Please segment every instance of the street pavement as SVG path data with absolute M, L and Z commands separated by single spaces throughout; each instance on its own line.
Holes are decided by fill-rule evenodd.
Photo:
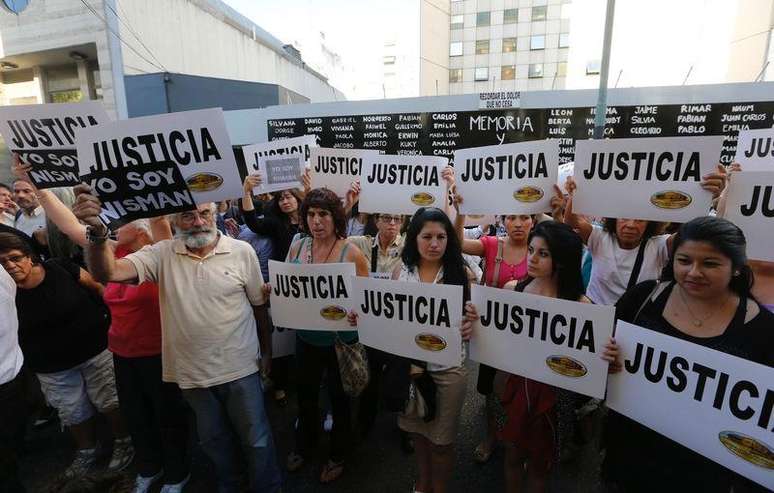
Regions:
M 413 456 L 402 453 L 394 416 L 383 412 L 379 417 L 371 435 L 356 446 L 347 463 L 343 476 L 333 484 L 321 485 L 318 480 L 320 469 L 324 463 L 327 440 L 323 440 L 317 457 L 310 457 L 300 471 L 288 475 L 283 493 L 408 493 L 416 476 L 416 468 Z M 468 363 L 469 372 L 467 397 L 464 405 L 458 437 L 456 466 L 451 491 L 469 493 L 503 491 L 502 450 L 498 449 L 487 464 L 480 465 L 473 461 L 472 452 L 483 436 L 484 424 L 484 399 L 475 390 L 477 363 Z M 103 484 L 87 489 L 63 489 L 56 477 L 62 472 L 72 458 L 72 446 L 68 436 L 60 432 L 57 426 L 49 426 L 43 429 L 31 430 L 27 437 L 25 453 L 22 462 L 22 477 L 31 492 L 89 491 L 119 493 L 129 491 L 134 472 L 128 469 L 115 485 L 107 486 L 115 481 L 109 476 Z M 593 443 L 580 452 L 578 459 L 561 465 L 554 470 L 549 486 L 550 492 L 593 493 L 600 491 L 598 480 L 599 455 Z M 295 399 L 291 394 L 287 408 L 281 408 L 270 402 L 268 407 L 282 466 L 292 445 L 292 427 L 295 420 Z M 189 493 L 209 493 L 215 491 L 212 467 L 196 448 L 193 452 L 192 479 L 185 491 Z M 108 435 L 102 426 L 101 435 Z

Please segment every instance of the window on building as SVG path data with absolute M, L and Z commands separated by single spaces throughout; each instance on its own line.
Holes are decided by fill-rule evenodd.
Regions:
M 455 56 L 462 56 L 463 52 L 463 43 L 461 42 L 453 42 L 451 43 L 450 44 L 450 53 L 449 51 L 450 56 L 454 57 Z
M 515 52 L 517 48 L 517 38 L 514 37 L 510 38 L 504 38 L 502 42 L 502 51 L 505 53 Z
M 396 57 L 394 56 L 384 56 L 383 59 L 383 64 L 386 65 L 394 65 L 396 61 Z
M 567 74 L 567 62 L 559 62 L 557 66 L 557 70 L 556 75 L 558 77 L 565 77 Z
M 587 62 L 586 69 L 586 74 L 589 75 L 599 74 L 600 72 L 601 61 L 598 59 L 596 60 L 591 60 Z
M 542 21 L 546 20 L 547 12 L 547 6 L 533 6 L 531 13 L 531 21 Z
M 543 76 L 543 64 L 530 64 L 529 67 L 529 72 L 528 74 L 529 78 L 542 78 Z
M 569 33 L 560 33 L 559 38 L 559 48 L 565 48 L 569 47 Z
M 488 54 L 490 51 L 490 41 L 488 40 L 479 40 L 477 41 L 476 42 L 476 54 Z
M 463 70 L 461 69 L 450 69 L 449 74 L 449 81 L 450 83 L 457 82 L 462 82 L 463 78 Z
M 50 99 L 52 103 L 65 103 L 78 102 L 82 100 L 83 96 L 82 92 L 78 88 L 73 90 L 55 91 L 49 93 Z
M 464 16 L 462 15 L 454 15 L 452 16 L 451 17 L 451 21 L 450 28 L 453 29 L 462 29 L 464 26 Z
M 518 9 L 514 8 L 510 9 L 506 9 L 504 10 L 504 14 L 503 23 L 505 24 L 514 23 L 518 22 Z
M 501 80 L 514 80 L 516 73 L 516 69 L 515 65 L 510 65 L 506 66 L 501 66 Z
M 540 50 L 545 49 L 545 35 L 535 35 L 530 37 L 530 50 Z
M 488 12 L 478 12 L 477 15 L 476 20 L 476 24 L 478 27 L 485 26 L 489 26 L 490 24 L 490 19 L 491 17 L 490 12 L 486 11 Z
M 489 72 L 488 67 L 476 67 L 474 73 L 474 77 L 475 81 L 487 81 L 489 77 Z

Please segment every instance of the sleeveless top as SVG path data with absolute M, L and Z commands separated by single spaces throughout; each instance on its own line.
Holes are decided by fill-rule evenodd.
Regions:
M 354 342 L 357 338 L 357 331 L 331 331 L 309 330 L 298 329 L 297 332 L 298 337 L 303 341 L 308 344 L 321 347 L 333 347 L 337 334 L 342 341 L 346 343 Z M 300 257 L 303 252 L 311 253 L 312 241 L 311 237 L 303 237 L 295 256 L 289 263 L 302 264 L 310 262 L 302 262 Z M 345 262 L 346 253 L 350 245 L 345 242 L 338 260 L 338 262 Z
M 422 282 L 419 276 L 419 272 L 417 267 L 412 273 L 404 264 L 402 266 L 397 280 L 407 282 Z M 458 366 L 446 366 L 428 362 L 427 365 L 427 371 L 432 372 L 438 372 L 460 367 Z M 464 341 L 461 347 L 461 360 L 462 364 L 460 366 L 464 365 L 467 353 L 466 348 L 466 344 Z M 432 284 L 441 283 L 443 276 L 443 267 L 440 268 Z

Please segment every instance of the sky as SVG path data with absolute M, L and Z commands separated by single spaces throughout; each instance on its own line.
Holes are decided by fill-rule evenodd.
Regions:
M 382 61 L 384 41 L 392 36 L 391 32 L 415 2 L 411 0 L 393 0 L 389 2 L 373 2 L 358 0 L 225 0 L 223 1 L 286 44 L 292 44 L 301 50 L 303 61 L 330 77 L 330 82 L 350 99 L 369 99 L 382 97 Z M 320 32 L 324 33 L 324 44 L 341 57 L 341 69 L 335 73 L 326 73 L 321 63 L 320 42 Z

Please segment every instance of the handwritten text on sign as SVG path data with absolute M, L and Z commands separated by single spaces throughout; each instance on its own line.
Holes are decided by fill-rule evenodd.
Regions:
M 269 265 L 271 292 L 272 315 L 274 324 L 282 327 L 311 330 L 352 330 L 347 320 L 347 314 L 351 304 L 351 279 L 355 274 L 355 267 L 353 263 L 303 264 L 286 263 L 270 260 Z
M 351 187 L 351 183 L 360 179 L 363 157 L 369 155 L 377 155 L 379 151 L 369 150 L 361 150 L 330 148 L 312 148 L 310 162 L 311 188 L 326 188 L 337 194 L 340 198 L 344 198 Z
M 249 145 L 242 148 L 247 168 L 248 175 L 258 172 L 260 168 L 259 158 L 270 156 L 281 156 L 291 154 L 303 154 L 305 164 L 307 164 L 311 154 L 311 148 L 318 146 L 315 135 L 302 135 L 304 136 L 276 140 L 269 142 Z
M 733 173 L 727 192 L 725 212 L 725 218 L 729 220 L 741 228 L 744 233 L 747 243 L 746 251 L 749 258 L 757 260 L 774 261 L 774 165 L 770 171 L 745 171 L 738 173 Z
M 358 325 L 359 339 L 364 344 L 389 353 L 423 361 L 452 366 L 461 365 L 461 341 L 460 328 L 462 321 L 462 287 L 441 284 L 415 283 L 358 277 L 353 279 L 355 310 L 358 314 Z
M 39 189 L 76 185 L 80 183 L 75 138 L 76 128 L 90 127 L 111 121 L 101 103 L 95 101 L 79 103 L 56 104 L 14 105 L 0 106 L 0 130 L 10 150 L 19 153 L 22 162 L 31 165 L 30 179 Z
M 444 209 L 447 196 L 446 184 L 442 177 L 442 171 L 448 163 L 448 159 L 434 156 L 371 155 L 364 157 L 360 176 L 361 192 L 359 207 L 360 212 L 401 214 L 413 214 L 419 207 L 435 207 Z
M 553 188 L 557 180 L 559 161 L 559 140 L 547 140 L 464 149 L 455 151 L 454 156 L 457 189 L 464 199 L 460 206 L 460 212 L 464 214 L 531 214 L 549 211 Z
M 707 213 L 711 202 L 711 194 L 701 188 L 700 183 L 703 176 L 716 170 L 723 143 L 723 136 L 683 137 L 586 140 L 577 142 L 574 178 L 578 186 L 573 202 L 574 212 L 591 216 L 616 217 L 662 221 L 684 222 Z
M 472 289 L 472 300 L 481 315 L 470 344 L 470 355 L 471 359 L 508 372 L 597 398 L 604 398 L 608 365 L 600 356 L 603 346 L 612 333 L 614 324 L 614 308 L 551 298 L 513 291 L 474 285 Z
M 774 369 L 766 366 L 620 321 L 616 329 L 616 340 L 620 348 L 624 365 L 622 372 L 609 376 L 607 406 L 706 457 L 768 488 L 774 488 L 774 453 L 771 429 L 774 404 Z

